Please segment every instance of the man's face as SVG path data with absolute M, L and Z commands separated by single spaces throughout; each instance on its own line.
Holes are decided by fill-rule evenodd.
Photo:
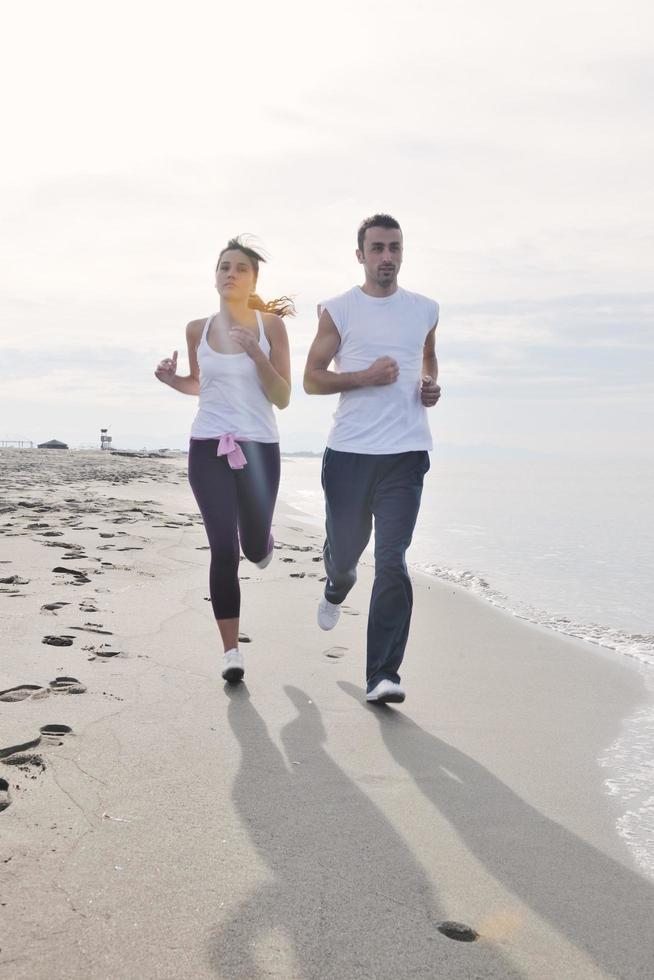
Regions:
M 401 230 L 374 226 L 366 229 L 363 245 L 363 251 L 357 249 L 357 259 L 364 266 L 366 278 L 383 287 L 391 286 L 397 278 L 402 261 L 402 252 L 403 246 Z

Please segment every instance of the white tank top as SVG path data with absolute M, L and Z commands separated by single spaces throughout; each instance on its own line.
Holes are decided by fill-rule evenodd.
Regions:
M 217 439 L 229 433 L 240 439 L 274 444 L 280 440 L 272 404 L 266 395 L 260 380 L 253 360 L 244 352 L 237 354 L 222 354 L 212 349 L 208 344 L 207 335 L 215 314 L 207 318 L 197 350 L 200 378 L 199 408 L 191 428 L 191 438 L 202 439 Z M 259 344 L 266 356 L 270 357 L 270 345 L 266 336 L 261 315 L 257 309 L 256 316 L 259 332 Z
M 398 380 L 390 385 L 353 389 L 341 393 L 327 444 L 333 450 L 364 454 L 388 454 L 433 449 L 426 408 L 421 404 L 420 393 L 424 343 L 427 335 L 438 321 L 439 305 L 436 301 L 400 288 L 389 297 L 371 297 L 358 286 L 319 305 L 328 311 L 340 335 L 341 342 L 334 359 L 338 372 L 352 372 L 367 369 L 378 357 L 389 356 L 396 360 L 400 369 Z

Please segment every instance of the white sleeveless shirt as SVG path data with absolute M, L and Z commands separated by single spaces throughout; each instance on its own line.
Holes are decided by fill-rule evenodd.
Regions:
M 191 439 L 217 439 L 228 433 L 238 439 L 269 443 L 279 442 L 279 434 L 271 403 L 262 386 L 254 362 L 247 353 L 223 354 L 212 349 L 208 344 L 207 335 L 215 314 L 207 318 L 197 350 L 200 378 L 199 408 L 191 428 Z M 256 316 L 259 332 L 259 344 L 266 356 L 270 357 L 270 345 L 265 333 L 262 316 L 257 309 Z
M 421 402 L 420 393 L 424 345 L 427 334 L 438 321 L 439 305 L 436 301 L 400 288 L 389 297 L 371 297 L 357 285 L 345 293 L 322 303 L 319 307 L 328 311 L 340 335 L 341 342 L 334 359 L 337 372 L 352 372 L 367 369 L 378 357 L 389 356 L 397 361 L 400 371 L 397 381 L 389 385 L 357 388 L 341 393 L 327 444 L 329 449 L 346 452 L 379 455 L 429 449 L 433 447 L 426 409 Z

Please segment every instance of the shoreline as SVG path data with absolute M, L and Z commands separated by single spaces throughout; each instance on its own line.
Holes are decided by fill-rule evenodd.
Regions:
M 43 502 L 3 513 L 0 577 L 28 580 L 2 586 L 3 643 L 0 690 L 39 685 L 21 701 L 0 702 L 0 750 L 0 776 L 10 784 L 11 803 L 1 814 L 6 929 L 0 959 L 17 980 L 143 976 L 147 978 L 371 977 L 519 978 L 645 976 L 654 953 L 649 926 L 653 888 L 614 829 L 622 804 L 606 794 L 597 757 L 622 736 L 624 721 L 649 703 L 640 672 L 614 655 L 508 615 L 462 589 L 413 572 L 415 600 L 412 630 L 403 671 L 408 700 L 398 710 L 369 708 L 362 703 L 366 614 L 372 568 L 366 562 L 337 628 L 327 635 L 315 627 L 323 535 L 283 503 L 275 516 L 276 558 L 264 573 L 244 562 L 242 632 L 246 634 L 246 683 L 230 690 L 219 679 L 216 633 L 207 601 L 207 542 L 180 464 L 157 460 L 82 460 L 78 469 L 42 458 L 33 473 L 2 473 L 9 504 Z M 480 933 L 478 942 L 458 944 L 438 933 L 436 923 L 454 918 Z M 23 749 L 46 724 L 68 725 L 72 731 Z M 48 687 L 62 677 L 74 677 L 87 690 L 77 695 Z M 42 645 L 43 634 L 70 635 L 68 647 Z M 79 586 L 54 567 L 89 572 Z M 79 550 L 53 547 L 59 539 Z M 69 605 L 42 611 L 55 600 Z
M 510 599 L 487 587 L 480 591 L 460 581 L 458 576 L 441 575 L 427 570 L 424 562 L 416 563 L 408 562 L 412 580 L 422 579 L 427 588 L 432 581 L 442 588 L 450 588 L 483 607 L 537 632 L 541 637 L 555 635 L 576 647 L 579 652 L 598 657 L 608 664 L 617 663 L 634 672 L 642 684 L 642 699 L 635 704 L 633 711 L 621 720 L 620 730 L 610 742 L 597 750 L 596 763 L 604 772 L 603 788 L 606 795 L 619 805 L 620 812 L 616 816 L 615 831 L 629 849 L 640 870 L 654 881 L 654 773 L 651 766 L 654 756 L 654 662 L 651 651 L 633 650 L 634 642 L 643 638 L 605 627 L 579 625 L 565 620 L 565 625 L 537 610 L 521 612 L 512 607 Z M 312 529 L 319 522 L 315 516 L 285 502 L 298 515 L 297 519 Z M 370 549 L 366 549 L 359 565 L 375 569 Z M 591 636 L 593 629 L 601 631 L 598 639 Z M 612 633 L 618 639 L 611 645 L 608 638 Z
M 442 566 L 431 558 L 417 557 L 421 549 L 415 547 L 421 532 L 419 519 L 413 547 L 409 552 L 409 566 L 413 574 L 425 574 L 432 578 L 464 589 L 466 593 L 481 599 L 486 603 L 503 611 L 510 616 L 543 626 L 561 635 L 581 640 L 596 648 L 608 649 L 619 655 L 636 661 L 644 667 L 654 669 L 654 632 L 639 630 L 633 627 L 610 625 L 582 617 L 566 608 L 566 613 L 550 611 L 550 607 L 542 607 L 525 598 L 519 598 L 519 588 L 505 593 L 486 580 L 493 579 L 492 573 L 481 573 L 472 566 L 463 571 L 460 564 Z M 317 507 L 307 503 L 303 510 L 301 501 L 294 504 L 305 516 L 306 523 L 323 527 L 324 519 L 316 513 Z M 280 496 L 286 493 L 290 498 L 295 490 L 283 481 Z M 320 503 L 321 493 L 316 489 L 313 504 Z M 316 473 L 316 485 L 319 486 L 319 474 Z

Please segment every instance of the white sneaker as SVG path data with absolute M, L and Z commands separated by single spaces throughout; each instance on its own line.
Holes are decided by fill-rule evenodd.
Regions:
M 255 563 L 259 569 L 265 569 L 271 562 L 274 555 L 274 545 L 269 554 L 264 557 L 261 561 Z
M 244 675 L 244 667 L 243 658 L 240 652 L 237 648 L 233 648 L 225 652 L 223 663 L 222 678 L 229 683 L 237 683 L 241 681 Z
M 319 603 L 317 615 L 318 624 L 322 630 L 330 630 L 334 628 L 340 616 L 341 610 L 340 604 L 334 604 L 330 602 L 323 596 Z
M 366 701 L 376 703 L 402 703 L 405 699 L 405 691 L 399 684 L 383 678 L 371 691 L 366 694 Z

